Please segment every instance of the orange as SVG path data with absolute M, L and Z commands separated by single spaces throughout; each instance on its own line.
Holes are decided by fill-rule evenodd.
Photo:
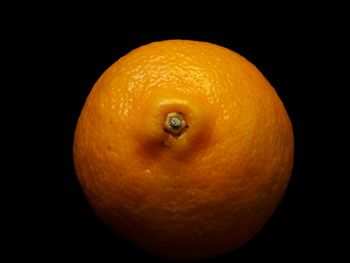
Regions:
M 74 163 L 79 180 L 89 202 L 101 220 L 122 237 L 143 249 L 160 257 L 175 260 L 189 260 L 206 258 L 230 251 L 244 244 L 258 232 L 271 216 L 285 192 L 291 172 L 293 159 L 293 135 L 291 123 L 284 106 L 273 88 L 253 64 L 234 52 L 214 44 L 185 40 L 168 40 L 149 44 L 136 49 L 121 58 L 103 73 L 94 86 L 85 103 L 76 128 L 74 143 Z

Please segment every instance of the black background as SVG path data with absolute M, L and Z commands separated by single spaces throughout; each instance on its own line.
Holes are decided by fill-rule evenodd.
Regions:
M 295 163 L 292 177 L 287 193 L 271 220 L 253 240 L 239 250 L 214 259 L 209 262 L 239 262 L 251 259 L 269 260 L 274 259 L 338 259 L 349 256 L 350 226 L 348 188 L 346 180 L 350 175 L 347 163 L 350 159 L 348 92 L 349 83 L 346 79 L 349 64 L 345 38 L 349 31 L 341 7 L 317 6 L 274 6 L 267 10 L 250 2 L 245 9 L 235 4 L 225 6 L 201 3 L 195 6 L 175 2 L 150 6 L 133 5 L 127 6 L 88 5 L 74 6 L 62 4 L 15 6 L 3 10 L 1 25 L 2 29 L 1 125 L 2 141 L 1 203 L 3 243 L 2 250 L 11 252 L 14 257 L 20 255 L 40 257 L 44 255 L 70 257 L 75 254 L 81 259 L 102 258 L 117 262 L 129 260 L 157 260 L 153 257 L 122 241 L 102 225 L 86 203 L 75 176 L 72 159 L 72 142 L 75 125 L 85 99 L 94 83 L 103 71 L 122 55 L 143 44 L 158 40 L 178 38 L 209 41 L 234 50 L 253 62 L 274 86 L 288 110 L 295 132 Z

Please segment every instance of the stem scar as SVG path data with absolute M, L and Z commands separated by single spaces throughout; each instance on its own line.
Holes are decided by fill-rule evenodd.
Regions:
M 165 131 L 169 133 L 174 137 L 178 137 L 183 133 L 184 129 L 188 128 L 189 127 L 186 122 L 181 112 L 171 112 L 166 115 L 166 116 L 164 124 L 164 131 Z

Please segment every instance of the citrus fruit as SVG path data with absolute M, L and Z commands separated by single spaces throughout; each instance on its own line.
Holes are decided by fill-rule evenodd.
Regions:
M 84 105 L 76 127 L 73 150 L 77 176 L 88 201 L 102 221 L 122 237 L 143 249 L 160 257 L 175 260 L 201 259 L 230 251 L 246 243 L 260 230 L 275 210 L 287 187 L 293 163 L 293 134 L 290 119 L 281 101 L 273 88 L 256 67 L 241 56 L 221 46 L 204 42 L 184 40 L 166 40 L 145 45 L 134 50 L 121 58 L 105 71 L 93 87 Z

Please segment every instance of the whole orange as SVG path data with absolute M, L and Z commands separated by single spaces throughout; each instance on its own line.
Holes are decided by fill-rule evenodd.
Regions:
M 85 103 L 76 128 L 74 142 L 74 163 L 79 180 L 89 202 L 102 221 L 124 238 L 144 249 L 160 257 L 176 260 L 188 260 L 205 258 L 233 250 L 251 239 L 262 227 L 272 214 L 285 192 L 291 172 L 293 160 L 293 135 L 291 123 L 284 106 L 273 88 L 253 64 L 234 52 L 214 44 L 185 40 L 168 40 L 149 44 L 136 49 L 121 58 L 103 73 L 94 86 Z

